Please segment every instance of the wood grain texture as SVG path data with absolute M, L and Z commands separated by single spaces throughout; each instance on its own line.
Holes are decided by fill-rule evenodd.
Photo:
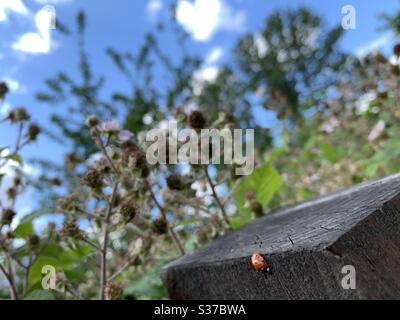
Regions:
M 167 265 L 162 271 L 161 276 L 171 299 L 379 299 L 400 298 L 400 175 L 395 175 L 383 179 L 369 182 L 332 194 L 319 197 L 303 203 L 276 210 L 270 214 L 224 236 L 204 247 Z M 250 257 L 255 250 L 261 253 L 270 261 L 272 269 L 271 275 L 256 272 L 251 268 Z M 344 290 L 341 285 L 341 279 L 345 276 L 341 272 L 343 265 L 353 265 L 356 270 L 357 290 Z M 261 249 L 255 242 L 258 236 L 262 242 Z

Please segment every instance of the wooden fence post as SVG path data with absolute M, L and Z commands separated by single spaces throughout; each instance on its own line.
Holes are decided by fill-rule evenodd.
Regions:
M 322 196 L 306 202 L 274 211 L 270 214 L 224 236 L 191 254 L 174 261 L 163 269 L 161 275 L 171 299 L 393 299 L 400 298 L 400 174 L 369 182 L 330 195 Z M 260 252 L 271 264 L 271 274 L 253 271 L 250 258 L 254 251 Z M 261 248 L 254 242 L 258 237 L 262 242 Z M 352 280 L 355 280 L 355 289 L 348 288 Z M 354 266 L 355 278 L 350 277 Z

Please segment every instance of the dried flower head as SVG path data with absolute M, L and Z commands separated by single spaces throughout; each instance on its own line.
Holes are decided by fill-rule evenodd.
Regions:
M 34 234 L 33 234 L 29 236 L 27 240 L 28 246 L 31 250 L 37 249 L 40 243 L 40 237 L 38 235 Z
M 7 208 L 2 211 L 1 222 L 0 226 L 1 225 L 9 225 L 11 224 L 13 220 L 16 215 L 15 211 L 9 208 Z
M 89 169 L 84 175 L 81 180 L 83 184 L 93 189 L 97 189 L 102 187 L 103 185 L 103 176 L 100 172 L 95 169 L 91 168 L 93 169 Z
M 204 129 L 206 125 L 207 122 L 205 117 L 203 113 L 199 111 L 195 110 L 197 111 L 193 111 L 189 116 L 188 120 L 190 127 L 197 130 Z
M 185 112 L 184 112 L 182 108 L 178 107 L 177 107 L 173 109 L 172 112 L 173 117 L 180 123 L 184 123 L 187 119 L 187 116 Z
M 22 180 L 20 176 L 15 176 L 13 181 L 13 185 L 16 187 L 20 186 L 22 182 Z
M 11 123 L 14 123 L 22 121 L 26 121 L 30 119 L 30 116 L 25 108 L 21 107 L 17 107 L 19 108 L 15 108 L 10 111 L 9 112 L 7 118 Z
M 87 117 L 86 122 L 86 126 L 90 127 L 88 128 L 93 128 L 99 125 L 100 123 L 100 122 L 97 116 L 93 115 L 91 115 Z
M 60 235 L 65 238 L 71 238 L 75 240 L 79 240 L 83 238 L 83 233 L 79 228 L 79 227 L 76 222 L 76 218 L 72 218 L 72 219 L 64 221 L 62 228 L 60 231 Z
M 55 186 L 61 186 L 62 184 L 61 178 L 60 180 L 58 177 L 52 177 L 54 178 L 49 178 L 47 181 L 50 185 Z
M 16 199 L 17 195 L 17 190 L 14 186 L 7 189 L 7 196 L 10 201 L 14 201 Z
M 31 124 L 28 129 L 27 136 L 30 141 L 36 141 L 37 137 L 40 133 L 41 131 L 40 127 L 35 124 Z
M 7 84 L 5 82 L 1 81 L 0 84 L 0 99 L 3 99 L 8 92 L 9 92 L 9 88 Z
M 151 227 L 151 229 L 154 233 L 159 235 L 166 234 L 168 230 L 168 223 L 163 217 L 156 219 L 152 222 Z
M 121 144 L 121 157 L 122 161 L 129 163 L 133 163 L 134 164 L 134 168 L 137 169 L 141 170 L 141 173 L 142 177 L 147 177 L 150 171 L 148 165 L 147 161 L 146 154 L 143 150 L 134 143 L 131 141 L 125 141 L 125 142 Z
M 119 211 L 122 216 L 127 223 L 131 221 L 136 215 L 138 211 L 138 207 L 136 203 L 133 201 L 129 201 L 123 204 L 122 204 Z
M 69 195 L 59 198 L 57 202 L 58 206 L 58 208 L 62 210 L 63 211 L 70 212 L 74 212 L 78 210 L 79 208 L 79 199 L 77 195 L 73 194 L 71 195 Z
M 105 299 L 108 300 L 121 300 L 123 296 L 123 288 L 120 284 L 112 283 L 107 283 L 104 290 Z
M 187 187 L 187 185 L 184 180 L 183 177 L 177 174 L 172 174 L 166 179 L 168 187 L 172 190 L 182 191 L 183 190 Z

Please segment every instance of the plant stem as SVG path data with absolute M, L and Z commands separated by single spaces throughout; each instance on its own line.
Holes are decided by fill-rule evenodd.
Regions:
M 6 271 L 6 270 L 1 263 L 0 265 L 0 269 L 3 273 L 9 284 L 10 294 L 12 300 L 18 300 L 18 295 L 15 284 L 14 278 L 12 273 L 10 261 L 9 262 L 9 272 Z
M 112 169 L 118 177 L 120 173 L 119 173 L 118 169 L 115 166 L 113 162 L 110 158 L 107 152 L 106 147 L 103 142 L 101 138 L 100 132 L 99 132 L 97 128 L 95 128 L 96 138 L 102 151 L 104 155 L 109 163 Z
M 209 174 L 208 170 L 208 166 L 205 166 L 204 169 L 206 178 L 209 184 L 212 191 L 213 196 L 217 203 L 221 211 L 222 215 L 223 218 L 229 229 L 231 229 L 231 225 L 229 221 L 228 216 L 226 212 L 225 208 L 220 199 L 217 193 L 215 188 L 216 186 L 213 182 Z
M 132 265 L 133 261 L 134 262 L 136 258 L 137 260 L 137 255 L 134 256 L 129 258 L 128 260 L 121 268 L 108 278 L 108 281 L 112 281 L 116 278 Z
M 101 257 L 100 270 L 100 299 L 104 301 L 105 295 L 105 289 L 107 282 L 107 251 L 109 239 L 109 228 L 112 211 L 115 203 L 119 182 L 117 181 L 114 185 L 111 197 L 111 200 L 108 206 L 106 218 L 102 225 L 102 239 L 103 237 L 102 245 L 100 253 Z
M 171 237 L 182 257 L 183 256 L 185 255 L 185 251 L 174 230 L 173 231 L 173 227 L 168 223 L 166 214 L 165 210 L 161 205 L 157 199 L 151 187 L 149 187 L 150 193 L 153 200 L 158 209 L 168 225 L 168 230 Z

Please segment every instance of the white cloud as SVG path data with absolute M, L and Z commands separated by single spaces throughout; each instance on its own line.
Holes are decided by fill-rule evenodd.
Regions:
M 150 0 L 147 5 L 147 8 L 146 8 L 149 19 L 153 21 L 156 21 L 160 13 L 163 8 L 163 4 L 162 0 Z
M 0 3 L 0 22 L 6 21 L 7 19 L 7 12 L 11 12 L 23 15 L 28 15 L 29 11 L 22 1 L 23 0 L 1 0 Z
M 361 58 L 371 53 L 380 49 L 389 43 L 393 38 L 394 37 L 392 32 L 389 32 L 378 38 L 364 46 L 356 49 L 354 51 L 356 56 L 360 57 Z
M 38 32 L 32 32 L 24 34 L 12 45 L 13 49 L 16 50 L 28 53 L 37 54 L 45 54 L 50 52 L 52 48 L 51 37 L 49 28 L 51 24 L 51 18 L 48 11 L 43 9 L 36 14 L 35 19 L 36 27 Z
M 191 33 L 194 38 L 199 41 L 206 41 L 211 38 L 216 31 L 220 29 L 231 30 L 241 30 L 244 25 L 246 17 L 244 11 L 235 12 L 222 0 L 195 0 L 193 3 L 186 0 L 180 0 L 177 6 L 176 13 L 177 20 L 184 28 L 187 32 Z
M 163 6 L 163 4 L 161 0 L 150 0 L 148 3 L 147 7 L 147 11 L 151 17 L 153 17 L 157 16 L 160 11 L 162 10 Z
M 19 82 L 13 78 L 5 77 L 0 80 L 6 82 L 8 86 L 11 91 L 18 91 L 20 88 L 21 87 Z
M 206 63 L 207 63 L 211 64 L 216 62 L 220 59 L 223 54 L 223 49 L 220 47 L 214 47 L 211 51 L 206 58 Z
M 2 116 L 8 114 L 8 113 L 11 108 L 10 104 L 4 101 L 2 102 L 0 102 L 0 116 Z
M 219 72 L 218 68 L 214 66 L 209 66 L 211 67 L 204 67 L 198 70 L 194 73 L 193 78 L 194 93 L 196 94 L 200 94 L 203 88 L 205 82 L 215 82 Z

